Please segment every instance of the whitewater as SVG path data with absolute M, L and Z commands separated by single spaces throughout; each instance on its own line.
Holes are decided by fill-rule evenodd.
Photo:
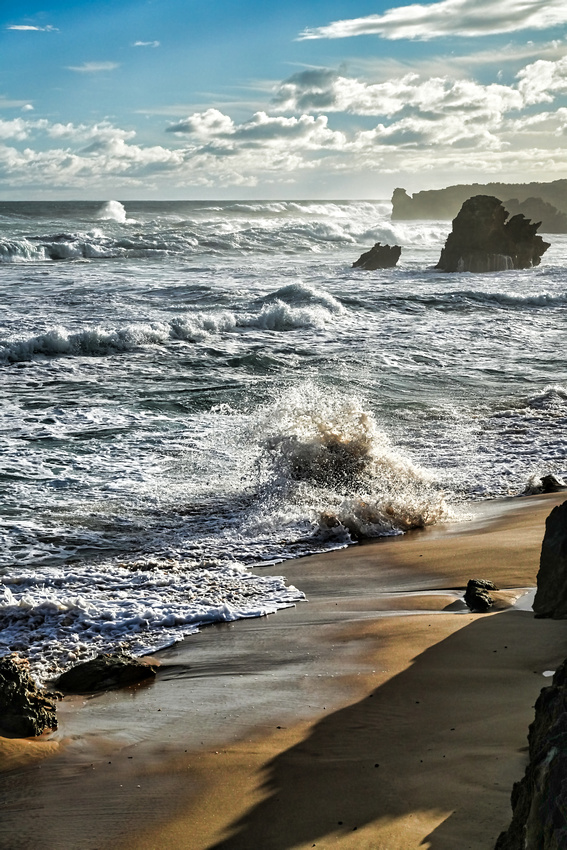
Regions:
M 466 516 L 471 501 L 521 495 L 547 473 L 566 476 L 567 367 L 564 352 L 567 299 L 567 236 L 548 236 L 551 247 L 535 270 L 450 275 L 433 269 L 450 228 L 450 222 L 391 222 L 389 202 L 111 202 L 0 202 L 0 441 L 0 654 L 20 652 L 42 680 L 99 651 L 122 646 L 139 655 L 184 638 L 205 624 L 267 614 L 304 600 L 302 590 L 285 583 L 285 560 Z M 374 272 L 351 269 L 353 262 L 376 242 L 403 246 L 397 268 Z

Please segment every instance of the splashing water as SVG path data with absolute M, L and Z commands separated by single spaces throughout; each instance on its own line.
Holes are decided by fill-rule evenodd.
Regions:
M 101 220 L 111 220 L 122 224 L 127 223 L 127 215 L 123 204 L 115 200 L 110 200 L 100 209 L 97 218 Z
M 271 477 L 272 487 L 286 503 L 312 516 L 322 534 L 330 529 L 347 531 L 351 539 L 401 533 L 405 530 L 432 524 L 448 517 L 449 510 L 433 476 L 393 446 L 387 436 L 379 427 L 373 415 L 364 409 L 358 399 L 351 397 L 344 398 L 307 383 L 286 393 L 255 426 L 265 435 L 264 452 L 259 461 L 265 468 L 264 475 Z

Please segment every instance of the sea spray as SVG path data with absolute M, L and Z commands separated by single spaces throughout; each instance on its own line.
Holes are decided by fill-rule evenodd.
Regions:
M 344 397 L 331 390 L 326 391 L 309 381 L 289 390 L 269 409 L 264 411 L 256 425 L 256 433 L 262 433 L 265 448 L 259 459 L 263 479 L 268 480 L 273 494 L 278 494 L 281 505 L 292 505 L 295 512 L 302 510 L 316 526 L 312 533 L 324 534 L 329 529 L 335 536 L 341 527 L 354 539 L 400 533 L 411 528 L 425 526 L 447 518 L 449 513 L 444 495 L 435 484 L 433 475 L 412 461 L 408 456 L 392 445 L 384 431 L 379 428 L 374 416 L 354 397 Z

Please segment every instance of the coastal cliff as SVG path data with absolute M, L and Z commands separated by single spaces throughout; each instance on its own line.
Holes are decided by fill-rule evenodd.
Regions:
M 444 219 L 451 220 L 457 215 L 463 203 L 471 197 L 481 194 L 494 196 L 503 201 L 505 206 L 514 214 L 520 212 L 529 217 L 542 222 L 542 231 L 547 232 L 567 232 L 567 178 L 547 183 L 512 184 L 499 183 L 460 185 L 449 186 L 443 189 L 422 191 L 410 196 L 403 187 L 395 189 L 392 198 L 392 220 Z

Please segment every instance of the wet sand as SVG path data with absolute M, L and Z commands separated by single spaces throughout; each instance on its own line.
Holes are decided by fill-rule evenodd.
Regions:
M 566 500 L 563 494 L 479 505 L 474 521 L 435 528 L 279 565 L 286 578 L 306 592 L 310 601 L 270 617 L 210 627 L 158 656 L 162 665 L 154 684 L 61 703 L 59 732 L 37 743 L 0 740 L 0 848 L 171 850 L 282 850 L 313 847 L 386 850 L 490 848 L 510 819 L 509 792 L 524 771 L 527 730 L 536 697 L 549 680 L 543 676 L 567 656 L 567 623 L 542 620 L 511 604 L 535 583 L 545 519 L 553 506 Z M 467 579 L 490 578 L 502 587 L 494 613 L 474 616 L 460 602 Z

